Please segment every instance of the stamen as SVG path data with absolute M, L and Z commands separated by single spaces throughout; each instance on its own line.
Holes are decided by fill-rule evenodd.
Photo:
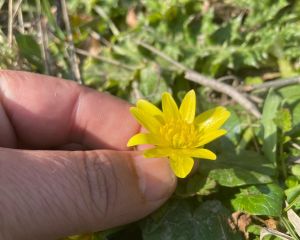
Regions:
M 199 141 L 200 135 L 199 131 L 196 129 L 193 123 L 188 123 L 181 119 L 174 119 L 172 120 L 167 122 L 165 125 L 161 126 L 160 131 L 161 137 L 162 137 L 164 141 L 168 143 L 170 147 L 177 148 L 191 148 L 195 147 L 198 141 Z

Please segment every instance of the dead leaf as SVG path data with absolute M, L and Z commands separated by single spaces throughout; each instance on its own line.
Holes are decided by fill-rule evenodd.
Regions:
M 126 20 L 127 25 L 132 28 L 135 28 L 137 25 L 138 24 L 137 17 L 134 6 L 133 8 L 130 8 L 127 13 Z
M 299 237 L 300 237 L 300 217 L 291 209 L 290 208 L 287 212 L 287 216 L 290 222 L 293 226 L 295 230 Z
M 264 220 L 264 221 L 268 229 L 272 229 L 276 230 L 278 225 L 278 221 L 277 221 L 272 218 L 268 218 L 270 219 Z
M 247 214 L 240 212 L 236 212 L 232 214 L 232 217 L 233 223 L 229 223 L 232 228 L 232 224 L 234 224 L 235 227 L 232 229 L 237 229 L 243 233 L 246 239 L 249 239 L 249 234 L 246 229 L 248 227 L 252 220 L 251 221 L 251 216 Z
M 292 240 L 294 239 L 286 234 L 280 232 L 276 230 L 267 228 L 261 228 L 260 235 L 260 240 L 263 240 L 264 237 L 270 235 L 276 236 L 277 237 L 283 240 Z

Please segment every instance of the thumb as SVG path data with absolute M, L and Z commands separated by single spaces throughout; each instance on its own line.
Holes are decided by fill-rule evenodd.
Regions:
M 0 239 L 10 240 L 27 239 L 54 239 L 69 235 L 97 231 L 134 221 L 143 217 L 156 209 L 167 200 L 175 188 L 176 180 L 169 167 L 167 159 L 146 159 L 133 152 L 125 152 L 105 150 L 89 151 L 37 151 L 0 149 L 0 201 L 3 211 L 0 215 Z

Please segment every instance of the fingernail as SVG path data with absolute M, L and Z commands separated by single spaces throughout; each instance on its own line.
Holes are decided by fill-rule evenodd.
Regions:
M 168 159 L 158 158 L 145 158 L 142 156 L 135 156 L 134 159 L 138 177 L 139 179 L 139 186 L 142 193 L 145 198 L 149 201 L 156 201 L 163 200 L 167 199 L 171 195 L 175 188 L 176 184 L 176 179 L 173 173 L 170 168 L 169 164 Z

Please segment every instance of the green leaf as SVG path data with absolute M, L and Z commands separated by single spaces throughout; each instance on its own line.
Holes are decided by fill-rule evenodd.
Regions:
M 142 94 L 144 96 L 150 100 L 151 98 L 151 102 L 156 103 L 158 103 L 161 99 L 162 92 L 166 91 L 167 87 L 163 78 L 160 73 L 160 70 L 158 65 L 157 64 L 153 64 L 143 68 L 140 72 L 140 83 L 139 87 Z
M 280 71 L 282 77 L 285 78 L 289 77 L 294 76 L 297 74 L 293 69 L 293 67 L 291 63 L 287 60 L 283 58 L 279 58 L 281 59 L 278 59 L 278 63 Z
M 43 62 L 42 58 L 41 51 L 39 44 L 38 44 L 33 36 L 19 33 L 15 35 L 19 50 L 21 56 L 28 60 L 30 64 L 31 64 L 35 67 L 37 71 L 42 72 L 44 71 L 44 67 L 42 63 Z
M 58 37 L 63 40 L 65 35 L 64 33 L 59 27 L 56 22 L 55 15 L 53 15 L 49 1 L 45 0 L 41 0 L 41 5 L 43 14 L 47 17 L 47 22 L 48 20 L 49 26 L 50 26 L 54 29 Z
M 247 232 L 250 233 L 251 233 L 255 235 L 259 235 L 260 233 L 261 227 L 258 225 L 252 223 L 251 222 L 249 226 L 247 226 Z
M 238 144 L 241 132 L 241 121 L 238 115 L 234 110 L 230 109 L 227 110 L 229 110 L 231 114 L 229 118 L 225 123 L 222 128 L 227 130 L 226 138 L 228 138 L 232 143 L 237 144 Z M 223 139 L 225 139 L 224 137 Z
M 219 155 L 217 161 L 212 162 L 210 161 L 202 161 L 198 171 L 202 172 L 207 173 L 209 177 L 217 181 L 221 185 L 229 187 L 241 186 L 245 185 L 254 184 L 270 183 L 274 180 L 272 178 L 275 174 L 275 169 L 273 164 L 268 161 L 265 157 L 256 152 L 252 151 L 247 151 L 243 150 L 238 153 L 233 152 L 229 151 L 225 151 Z
M 291 171 L 293 175 L 300 177 L 300 164 L 296 164 L 292 166 Z
M 276 157 L 277 137 L 277 127 L 275 123 L 274 124 L 274 119 L 276 116 L 277 110 L 280 104 L 281 100 L 280 96 L 276 94 L 273 90 L 270 90 L 264 104 L 261 122 L 262 123 L 263 135 L 263 149 L 264 153 L 269 160 L 274 164 L 276 164 Z
M 287 202 L 290 204 L 293 202 L 293 204 L 293 205 L 297 210 L 300 209 L 300 197 L 299 199 L 300 191 L 300 185 L 297 186 L 293 187 L 292 187 L 286 190 L 285 189 L 285 194 L 287 198 Z M 294 201 L 295 201 L 294 203 L 293 201 Z
M 290 103 L 293 103 L 299 100 L 299 96 L 300 86 L 298 85 L 290 85 L 292 86 L 287 86 L 282 88 L 276 91 L 280 94 L 280 96 L 286 101 Z
M 231 35 L 231 30 L 232 26 L 231 23 L 226 23 L 228 24 L 223 24 L 225 25 L 219 28 L 212 34 L 211 39 L 215 44 L 219 44 L 221 45 L 225 43 L 230 41 Z
M 299 178 L 295 176 L 288 176 L 285 180 L 285 185 L 289 188 L 295 187 L 295 186 L 299 185 Z
M 277 126 L 281 129 L 284 134 L 292 129 L 292 119 L 290 111 L 288 108 L 281 108 L 277 113 L 277 115 L 275 119 L 274 120 Z
M 215 180 L 209 177 L 198 175 L 200 174 L 195 174 L 195 175 L 191 177 L 188 181 L 187 186 L 187 194 L 190 195 L 208 195 L 216 191 L 216 185 L 217 185 Z
M 153 217 L 149 217 L 142 226 L 143 240 L 182 240 L 187 239 L 191 240 L 208 239 L 220 239 L 237 240 L 242 239 L 240 234 L 232 231 L 228 224 L 228 219 L 230 216 L 230 212 L 225 208 L 222 205 L 219 201 L 207 201 L 194 210 L 187 201 L 179 200 L 181 201 L 174 201 L 169 203 Z
M 230 187 L 242 186 L 244 185 L 255 184 L 270 183 L 272 182 L 272 178 L 266 175 L 259 173 L 255 171 L 249 171 L 242 168 L 236 167 L 235 168 L 217 169 L 211 171 L 209 175 L 209 177 L 210 177 L 216 180 L 220 185 Z
M 237 147 L 236 148 L 237 152 L 238 152 L 246 148 L 246 147 L 255 136 L 254 129 L 250 126 L 244 130 L 239 143 Z
M 246 77 L 245 80 L 244 80 L 247 85 L 252 85 L 259 84 L 263 83 L 263 79 L 261 77 L 257 76 L 253 77 L 249 76 L 250 77 Z
M 241 192 L 235 196 L 236 197 L 230 201 L 236 211 L 242 211 L 254 215 L 263 215 L 272 216 L 276 217 L 281 215 L 282 210 L 283 198 L 283 192 L 281 188 L 277 185 L 273 184 L 266 185 L 262 185 L 252 186 L 245 188 L 241 189 Z
M 300 131 L 300 105 L 299 101 L 300 99 L 299 94 L 296 100 L 292 106 L 290 106 L 290 107 L 292 111 L 292 115 L 293 127 L 291 132 L 294 133 L 296 133 Z
M 288 108 L 292 116 L 291 115 L 292 121 L 292 129 L 290 133 L 292 135 L 298 135 L 298 134 L 300 130 L 300 102 L 299 104 L 300 96 L 299 97 L 300 86 L 298 85 L 292 85 L 294 86 L 290 86 L 284 87 L 278 90 L 278 92 L 284 100 L 285 102 L 285 107 Z

